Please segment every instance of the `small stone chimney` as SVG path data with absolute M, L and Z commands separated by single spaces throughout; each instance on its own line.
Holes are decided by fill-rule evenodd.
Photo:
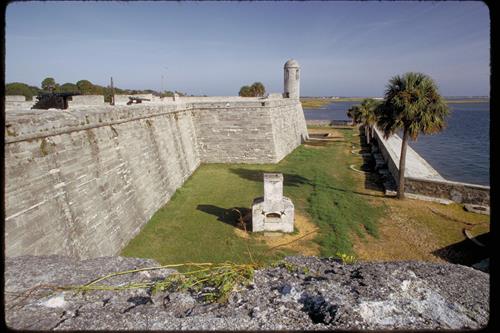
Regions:
M 279 173 L 264 173 L 264 197 L 260 197 L 255 199 L 252 206 L 252 232 L 265 231 L 270 231 L 293 232 L 294 228 L 294 206 L 292 202 L 289 198 L 283 196 L 283 174 Z

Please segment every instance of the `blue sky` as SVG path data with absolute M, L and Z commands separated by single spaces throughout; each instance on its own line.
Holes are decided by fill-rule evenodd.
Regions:
M 22 2 L 9 4 L 6 11 L 6 82 L 23 82 L 39 86 L 44 77 L 53 76 L 59 84 L 85 79 L 106 86 L 111 75 L 118 87 L 133 89 L 157 89 L 163 88 L 195 94 L 220 95 L 236 95 L 242 85 L 262 81 L 269 92 L 281 92 L 283 88 L 283 64 L 292 57 L 301 64 L 301 95 L 381 96 L 389 79 L 395 75 L 410 71 L 419 71 L 431 75 L 437 83 L 443 95 L 489 95 L 490 57 L 490 21 L 488 8 L 482 2 L 372 2 L 368 1 L 322 2 L 182 2 Z

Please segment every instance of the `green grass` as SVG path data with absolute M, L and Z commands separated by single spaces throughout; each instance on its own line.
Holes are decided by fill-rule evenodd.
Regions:
M 254 198 L 263 195 L 262 172 L 282 172 L 284 176 L 284 194 L 293 200 L 296 211 L 310 218 L 320 229 L 319 236 L 314 240 L 319 244 L 322 256 L 334 256 L 338 253 L 353 254 L 349 235 L 353 231 L 360 235 L 367 233 L 377 236 L 377 220 L 383 212 L 382 208 L 372 207 L 365 198 L 354 192 L 355 182 L 348 167 L 354 157 L 349 153 L 352 129 L 341 130 L 346 138 L 346 142 L 334 142 L 320 149 L 303 146 L 299 147 L 278 164 L 255 165 L 241 164 L 213 164 L 201 165 L 196 171 L 175 194 L 168 203 L 155 214 L 139 234 L 122 250 L 122 255 L 157 259 L 161 264 L 191 262 L 216 262 L 231 261 L 237 263 L 245 263 L 250 261 L 247 249 L 248 246 L 254 258 L 261 263 L 269 263 L 294 252 L 277 249 L 272 251 L 262 242 L 252 237 L 247 240 L 236 235 L 234 229 L 235 213 L 229 210 L 235 206 L 241 210 L 250 209 Z

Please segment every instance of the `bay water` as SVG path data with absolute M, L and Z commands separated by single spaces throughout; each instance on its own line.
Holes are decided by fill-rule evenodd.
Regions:
M 484 185 L 490 185 L 490 107 L 489 102 L 467 102 L 465 103 L 449 103 L 450 113 L 447 119 L 447 126 L 442 132 L 431 135 L 420 135 L 416 141 L 409 141 L 410 146 L 446 179 L 461 182 Z M 308 109 L 304 110 L 306 120 L 349 120 L 346 114 L 347 110 L 352 106 L 361 102 L 334 102 L 319 109 Z

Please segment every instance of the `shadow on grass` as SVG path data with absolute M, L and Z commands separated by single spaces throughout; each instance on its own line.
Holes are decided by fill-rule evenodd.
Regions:
M 316 184 L 308 179 L 302 176 L 295 174 L 283 173 L 284 179 L 284 186 L 292 186 L 297 187 L 303 185 L 318 186 L 322 186 L 329 189 L 366 196 L 375 197 L 386 197 L 383 193 L 379 195 L 372 194 L 349 190 L 336 187 L 330 185 L 322 184 Z M 230 169 L 230 171 L 238 175 L 244 179 L 250 180 L 263 183 L 263 174 L 271 171 L 256 170 L 239 168 L 237 169 Z M 377 189 L 381 191 L 378 187 Z
M 362 155 L 363 165 L 361 166 L 361 170 L 370 173 L 366 175 L 364 185 L 365 189 L 377 191 L 384 192 L 383 182 L 381 177 L 375 170 L 375 160 L 371 154 L 369 155 Z M 360 133 L 359 140 L 360 150 L 366 153 L 371 153 L 371 145 L 376 144 L 375 138 L 369 145 L 366 141 L 366 138 L 363 133 Z
M 217 220 L 237 228 L 244 230 L 250 230 L 251 226 L 251 209 L 244 207 L 232 207 L 227 209 L 213 205 L 203 204 L 199 204 L 196 209 L 206 213 L 217 217 Z M 242 221 L 244 224 L 243 226 Z
M 242 168 L 231 168 L 229 171 L 239 176 L 244 179 L 263 183 L 263 173 L 272 173 L 272 171 L 259 170 L 255 170 Z M 296 187 L 307 184 L 308 185 L 312 185 L 309 179 L 296 174 L 283 173 L 284 181 L 284 186 L 291 186 Z
M 360 192 L 356 191 L 348 190 L 340 188 L 327 185 L 324 186 L 326 187 L 333 190 L 340 191 L 348 193 L 351 193 L 364 196 L 375 197 L 385 197 L 385 195 L 383 193 L 379 195 L 367 193 Z
M 451 263 L 470 266 L 482 260 L 490 257 L 489 245 L 490 233 L 488 232 L 475 237 L 474 238 L 475 240 L 485 245 L 485 247 L 479 246 L 469 239 L 464 239 L 464 240 L 431 252 L 435 255 Z

